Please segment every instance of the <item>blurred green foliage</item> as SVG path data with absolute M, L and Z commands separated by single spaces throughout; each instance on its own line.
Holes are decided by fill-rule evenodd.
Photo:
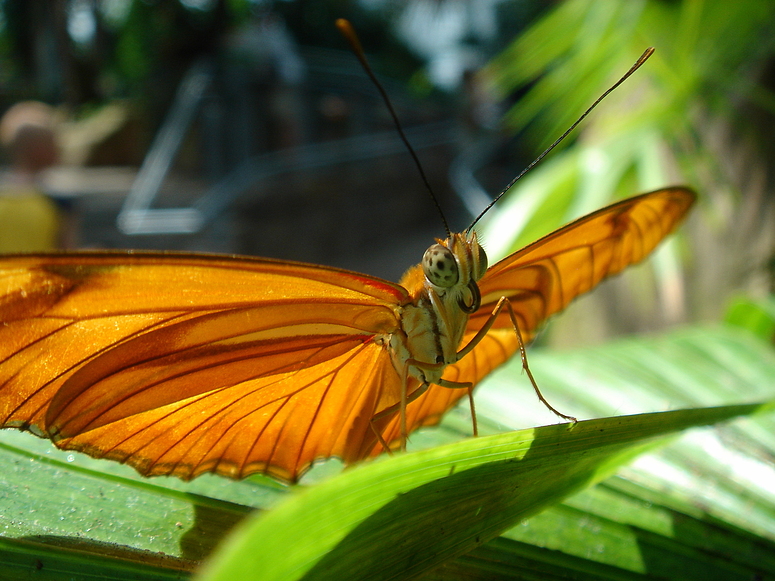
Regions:
M 661 324 L 692 320 L 719 320 L 731 295 L 745 291 L 765 296 L 773 286 L 772 258 L 775 253 L 775 190 L 768 174 L 772 149 L 775 107 L 770 63 L 775 52 L 775 4 L 762 0 L 745 0 L 733 3 L 693 0 L 667 2 L 662 0 L 570 0 L 560 3 L 509 46 L 483 71 L 482 78 L 501 97 L 518 90 L 521 96 L 506 116 L 506 127 L 528 142 L 535 152 L 548 145 L 633 64 L 647 46 L 657 47 L 653 57 L 603 102 L 562 146 L 514 187 L 507 198 L 495 208 L 485 230 L 491 253 L 505 255 L 577 216 L 599 208 L 614 199 L 679 183 L 696 188 L 701 201 L 684 230 L 685 240 L 658 253 L 651 275 L 640 275 L 638 287 L 654 289 L 632 310 L 647 314 L 643 321 L 625 330 L 653 329 Z M 672 293 L 673 315 L 664 316 L 665 297 Z

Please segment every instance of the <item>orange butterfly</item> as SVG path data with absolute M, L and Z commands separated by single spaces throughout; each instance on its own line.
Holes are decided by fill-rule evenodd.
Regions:
M 58 447 L 127 463 L 145 475 L 174 475 L 187 480 L 207 471 L 238 479 L 257 472 L 293 482 L 316 460 L 336 456 L 348 464 L 378 453 L 420 426 L 432 425 L 466 393 L 487 374 L 510 357 L 519 347 L 515 324 L 527 342 L 546 318 L 566 307 L 571 300 L 627 266 L 642 260 L 683 218 L 696 198 L 691 190 L 676 186 L 624 200 L 569 224 L 488 268 L 486 257 L 473 232 L 463 232 L 430 247 L 420 264 L 410 269 L 398 284 L 354 272 L 308 264 L 233 256 L 122 252 L 88 252 L 0 256 L 0 426 L 24 429 L 53 440 Z

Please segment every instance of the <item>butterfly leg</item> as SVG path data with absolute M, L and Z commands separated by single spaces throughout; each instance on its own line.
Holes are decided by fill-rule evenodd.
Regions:
M 388 455 L 393 455 L 393 451 L 392 451 L 380 432 L 375 427 L 374 422 L 377 417 L 371 419 L 369 425 L 375 435 L 380 443 L 384 451 L 388 453 Z
M 575 424 L 578 420 L 574 417 L 561 413 L 550 404 L 542 394 L 529 367 L 524 343 L 516 316 L 510 303 L 506 297 L 501 297 L 497 303 L 491 315 L 482 327 L 466 346 L 457 354 L 458 360 L 470 353 L 476 346 L 488 333 L 501 311 L 505 308 L 509 315 L 510 319 L 518 340 L 519 348 L 523 369 L 528 377 L 540 401 L 551 411 L 556 415 Z
M 467 390 L 468 394 L 469 403 L 472 422 L 472 434 L 474 437 L 478 437 L 478 427 L 473 394 L 473 386 L 469 386 Z
M 468 394 L 472 423 L 472 435 L 477 438 L 478 434 L 478 429 L 473 393 L 474 385 L 470 382 L 458 382 L 442 379 L 436 383 L 442 387 L 454 389 L 466 389 Z
M 422 383 L 411 395 L 407 394 L 407 387 L 408 369 L 409 365 L 415 365 L 419 363 L 411 359 L 405 363 L 405 373 L 402 374 L 404 378 L 402 382 L 401 399 L 398 403 L 388 407 L 376 414 L 371 418 L 370 425 L 384 449 L 390 453 L 391 451 L 387 443 L 379 432 L 374 426 L 374 422 L 380 419 L 399 411 L 401 416 L 400 420 L 401 444 L 400 449 L 405 452 L 406 446 L 407 433 L 406 422 L 406 409 L 407 405 L 415 400 L 427 391 L 429 384 L 426 382 Z

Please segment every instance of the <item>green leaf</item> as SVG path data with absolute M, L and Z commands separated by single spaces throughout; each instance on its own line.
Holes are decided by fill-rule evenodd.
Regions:
M 620 465 L 654 444 L 654 438 L 695 426 L 723 421 L 738 415 L 772 410 L 775 404 L 759 405 L 753 404 L 591 420 L 572 425 L 556 425 L 469 440 L 364 465 L 290 498 L 272 511 L 254 519 L 224 547 L 203 578 L 212 581 L 250 577 L 254 579 L 339 579 L 346 578 L 374 579 L 413 578 L 488 541 L 526 517 L 609 475 Z
M 135 581 L 167 581 L 187 578 L 196 563 L 183 561 L 146 551 L 123 549 L 107 545 L 97 548 L 94 543 L 80 542 L 76 539 L 44 539 L 36 540 L 0 538 L 0 578 L 5 580 L 20 579 L 34 579 L 38 581 L 55 581 L 66 579 L 113 581 L 131 579 Z

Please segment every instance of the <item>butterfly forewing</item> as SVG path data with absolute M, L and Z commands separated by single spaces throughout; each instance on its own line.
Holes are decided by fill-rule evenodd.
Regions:
M 477 328 L 478 321 L 487 317 L 502 295 L 509 298 L 519 318 L 523 332 L 530 334 L 547 318 L 565 308 L 574 298 L 590 290 L 607 277 L 618 273 L 628 266 L 640 262 L 680 223 L 695 199 L 695 193 L 685 188 L 668 188 L 627 199 L 581 218 L 535 242 L 493 265 L 479 284 L 482 297 L 482 307 L 470 318 L 469 327 Z M 501 316 L 504 326 L 511 326 Z

